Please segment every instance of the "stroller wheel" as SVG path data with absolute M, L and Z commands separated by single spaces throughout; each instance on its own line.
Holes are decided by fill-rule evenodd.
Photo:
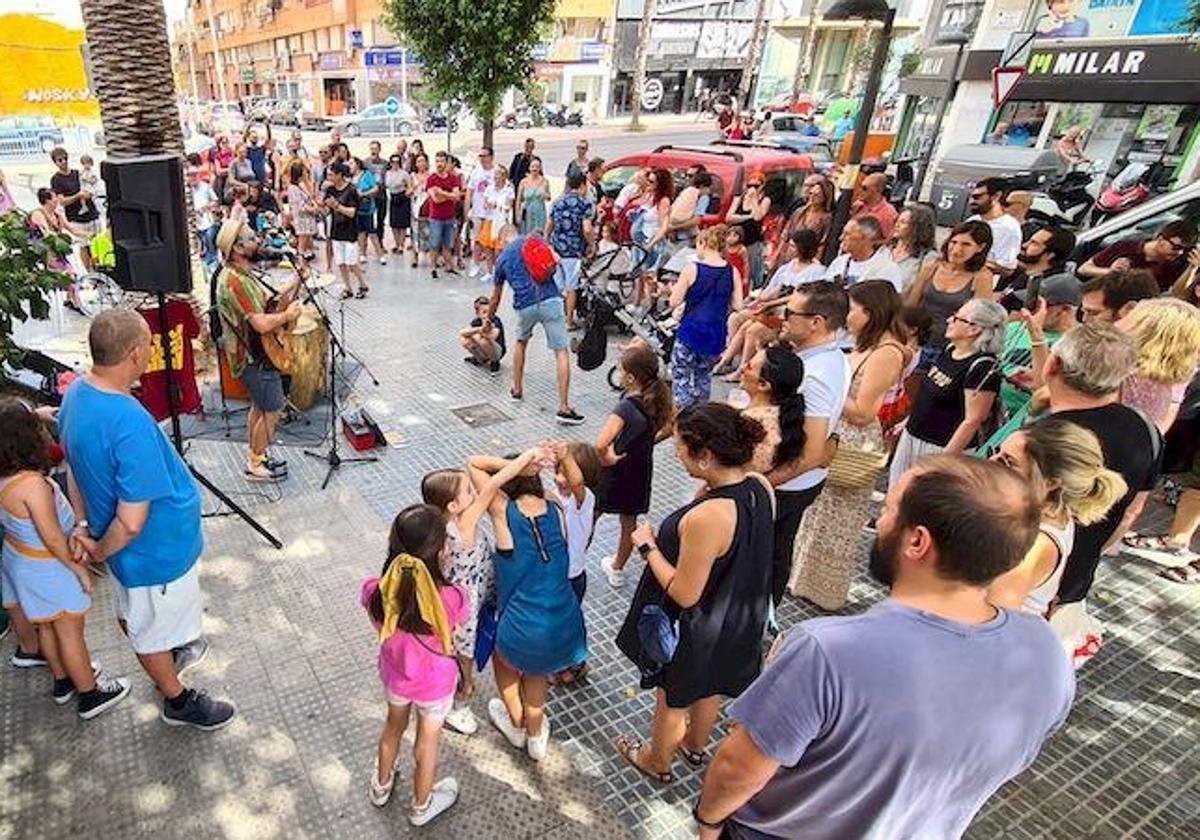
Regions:
M 617 391 L 623 390 L 622 386 L 618 378 L 619 376 L 619 365 L 612 365 L 607 372 L 607 380 L 610 387 Z

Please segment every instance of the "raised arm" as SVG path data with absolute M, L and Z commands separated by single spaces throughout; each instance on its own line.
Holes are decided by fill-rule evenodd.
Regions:
M 476 490 L 476 499 L 460 516 L 461 536 L 468 542 L 473 542 L 474 529 L 482 515 L 490 510 L 502 487 L 529 466 L 540 451 L 536 448 L 530 448 L 512 460 L 488 458 L 484 456 L 475 456 L 468 462 L 469 473 Z M 473 465 L 476 469 L 470 470 Z

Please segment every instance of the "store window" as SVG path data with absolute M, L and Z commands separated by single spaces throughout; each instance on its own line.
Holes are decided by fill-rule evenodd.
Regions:
M 981 142 L 997 145 L 1005 145 L 1033 147 L 1040 135 L 1049 110 L 1044 102 L 1007 102 L 1000 110 L 990 132 L 986 133 Z
M 934 132 L 938 112 L 942 98 L 922 96 L 916 98 L 916 102 L 910 113 L 908 126 L 903 131 L 903 138 L 895 156 L 896 159 L 919 159 L 929 152 L 935 141 Z

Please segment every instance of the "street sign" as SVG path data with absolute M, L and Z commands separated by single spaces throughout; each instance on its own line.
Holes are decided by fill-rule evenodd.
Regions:
M 1003 105 L 1017 83 L 1024 75 L 1026 70 L 1025 66 L 1009 66 L 1005 67 L 994 67 L 992 71 L 993 87 L 993 97 L 994 107 L 998 109 Z
M 661 103 L 665 92 L 662 80 L 655 78 L 646 79 L 642 93 L 642 105 L 645 109 L 653 111 L 657 109 Z
M 385 110 L 388 115 L 395 115 L 399 113 L 400 109 L 400 101 L 394 96 L 389 96 L 385 101 Z

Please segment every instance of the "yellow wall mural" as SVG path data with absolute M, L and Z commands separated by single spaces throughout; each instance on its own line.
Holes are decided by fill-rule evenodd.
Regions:
M 82 53 L 84 34 L 81 29 L 71 29 L 35 15 L 8 14 L 0 16 L 0 117 L 20 115 L 53 116 L 61 123 L 99 120 L 99 104 L 88 89 Z

